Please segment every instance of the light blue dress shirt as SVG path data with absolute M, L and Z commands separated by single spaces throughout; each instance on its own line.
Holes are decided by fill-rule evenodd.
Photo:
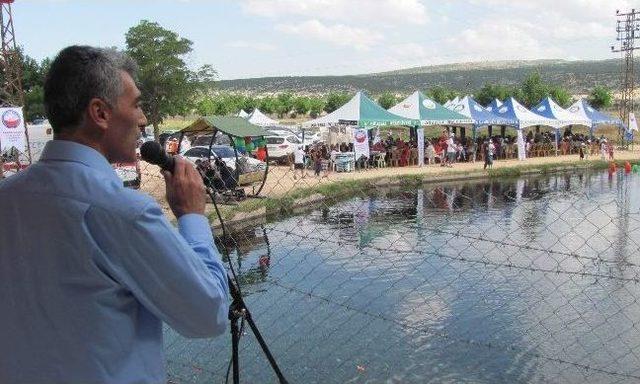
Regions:
M 213 245 L 213 239 L 207 219 L 202 215 L 188 214 L 178 218 L 178 231 L 167 220 L 158 204 L 148 196 L 126 188 L 105 158 L 92 148 L 69 141 L 55 140 L 47 143 L 40 160 L 25 171 L 0 182 L 0 383 L 164 383 L 166 378 L 162 333 L 163 321 L 183 335 L 189 337 L 210 337 L 221 334 L 225 330 L 228 312 L 227 274 Z

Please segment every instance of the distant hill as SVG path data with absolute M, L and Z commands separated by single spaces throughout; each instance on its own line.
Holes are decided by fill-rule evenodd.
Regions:
M 352 92 L 362 89 L 374 95 L 387 90 L 400 93 L 408 93 L 417 89 L 426 90 L 435 86 L 442 86 L 464 92 L 477 90 L 486 83 L 509 85 L 519 84 L 530 73 L 537 70 L 546 82 L 562 85 L 574 94 L 586 94 L 596 85 L 603 85 L 615 90 L 619 87 L 620 76 L 619 72 L 621 63 L 619 59 L 592 61 L 539 60 L 523 61 L 502 61 L 475 63 L 462 63 L 403 69 L 394 71 L 370 74 L 343 76 L 266 77 L 262 78 L 227 80 L 217 82 L 218 89 L 223 91 L 246 92 L 254 94 L 264 94 L 288 91 L 298 94 L 322 94 L 334 91 L 343 91 Z

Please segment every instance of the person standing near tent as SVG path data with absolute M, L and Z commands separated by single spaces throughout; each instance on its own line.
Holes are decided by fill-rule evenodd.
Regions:
M 299 145 L 294 152 L 294 179 L 297 179 L 297 173 L 299 169 L 301 178 L 305 178 L 305 165 L 304 163 L 305 153 L 303 149 L 302 145 Z
M 495 146 L 493 143 L 491 139 L 489 139 L 488 143 L 486 146 L 484 169 L 488 169 L 487 168 L 491 169 L 493 164 L 493 158 L 495 151 Z
M 601 160 L 605 161 L 606 160 L 607 150 L 607 140 L 603 138 L 600 143 Z
M 428 164 L 430 165 L 435 164 L 435 148 L 431 140 L 427 140 L 428 144 L 425 151 L 426 152 L 426 156 L 428 160 Z
M 457 147 L 454 141 L 454 134 L 452 133 L 451 132 L 446 142 L 447 147 L 446 151 L 447 159 L 447 163 L 450 168 L 455 160 Z

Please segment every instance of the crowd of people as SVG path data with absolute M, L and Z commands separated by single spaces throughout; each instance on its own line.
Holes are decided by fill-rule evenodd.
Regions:
M 518 158 L 518 149 L 517 138 L 513 135 L 481 135 L 477 137 L 459 136 L 447 130 L 443 130 L 440 136 L 432 138 L 424 138 L 424 165 L 438 164 L 444 167 L 452 167 L 454 163 L 484 161 L 484 168 L 491 168 L 495 160 Z M 557 146 L 555 132 L 539 132 L 529 131 L 524 138 L 524 147 L 527 157 L 533 157 L 576 154 L 582 159 L 587 159 L 598 154 L 601 160 L 614 160 L 614 146 L 604 137 L 596 138 L 580 133 L 575 134 L 568 130 L 558 139 Z M 389 132 L 384 140 L 376 140 L 370 144 L 370 157 L 362 156 L 355 160 L 355 168 L 364 168 L 385 166 L 405 166 L 418 164 L 418 143 L 416 137 L 406 140 Z M 311 169 L 317 177 L 326 176 L 330 170 L 335 169 L 337 155 L 341 153 L 353 153 L 353 144 L 349 143 L 330 145 L 321 142 L 305 147 L 299 147 L 295 152 L 293 157 L 294 168 L 299 171 L 293 177 L 306 177 L 305 169 Z

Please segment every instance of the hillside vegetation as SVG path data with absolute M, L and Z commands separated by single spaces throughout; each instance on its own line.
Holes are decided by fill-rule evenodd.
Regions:
M 593 61 L 538 60 L 526 61 L 501 61 L 478 63 L 464 63 L 412 68 L 380 73 L 344 76 L 269 77 L 217 81 L 217 88 L 222 91 L 241 92 L 256 94 L 264 94 L 282 92 L 291 92 L 299 94 L 324 94 L 335 91 L 353 92 L 357 90 L 364 90 L 372 94 L 378 94 L 388 90 L 406 94 L 416 89 L 426 89 L 437 86 L 458 90 L 463 93 L 478 89 L 485 84 L 500 84 L 509 86 L 518 84 L 535 70 L 548 82 L 565 88 L 573 94 L 588 94 L 595 86 L 600 85 L 612 89 L 618 89 L 620 78 L 620 59 Z

